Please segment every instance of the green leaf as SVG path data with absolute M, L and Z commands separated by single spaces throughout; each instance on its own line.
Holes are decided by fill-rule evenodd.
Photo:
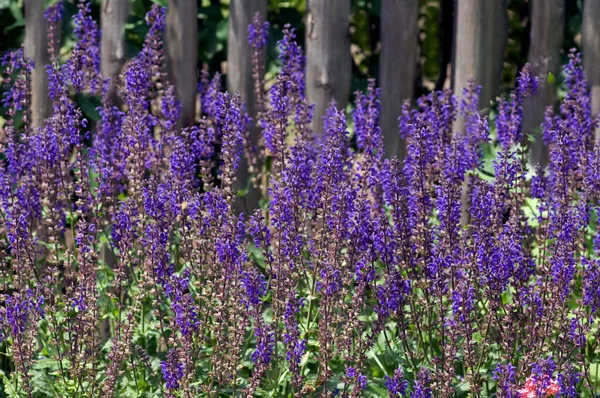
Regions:
M 9 6 L 10 11 L 12 15 L 16 22 L 10 27 L 4 29 L 8 30 L 15 26 L 15 25 L 20 26 L 24 26 L 25 22 L 20 2 L 12 2 Z
M 37 360 L 36 360 L 33 366 L 33 369 L 40 370 L 56 370 L 60 368 L 59 362 L 56 360 L 52 358 L 41 358 Z
M 8 398 L 19 398 L 23 396 L 19 394 L 19 390 L 16 389 L 14 381 L 9 379 L 3 372 L 0 375 L 1 378 L 4 386 L 4 390 Z M 13 373 L 13 378 L 15 377 L 19 378 L 19 377 L 18 373 Z
M 78 96 L 78 102 L 85 116 L 91 121 L 96 121 L 100 120 L 100 114 L 96 107 L 100 106 L 100 102 L 96 99 L 86 96 L 80 95 L 82 96 Z
M 125 391 L 123 391 L 121 395 L 124 397 L 128 397 L 135 398 L 142 396 L 130 385 L 127 385 Z
M 44 371 L 38 371 L 34 370 L 30 373 L 33 375 L 30 380 L 31 387 L 32 387 L 34 396 L 45 396 L 49 397 L 56 396 L 61 396 L 58 392 L 58 384 L 61 383 L 56 383 L 51 379 L 48 376 Z
M 289 369 L 286 368 L 285 370 L 280 376 L 278 381 L 278 385 L 284 385 L 286 380 L 287 374 L 289 373 Z
M 458 385 L 458 386 L 456 389 L 457 396 L 461 397 L 463 396 L 467 396 L 467 395 L 470 390 L 470 385 L 468 381 L 465 381 Z
M 8 31 L 12 30 L 16 28 L 24 27 L 25 26 L 25 22 L 23 18 L 22 20 L 18 20 L 14 23 L 5 28 L 6 31 Z

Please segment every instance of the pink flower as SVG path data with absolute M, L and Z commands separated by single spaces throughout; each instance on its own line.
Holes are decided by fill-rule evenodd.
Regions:
M 535 382 L 531 376 L 526 381 L 524 388 L 517 390 L 520 398 L 537 398 L 536 392 L 538 387 L 542 388 L 542 380 L 538 380 Z M 559 391 L 559 386 L 557 380 L 550 380 L 550 385 L 542 391 L 544 398 L 549 397 L 555 396 Z
M 559 386 L 558 381 L 554 380 L 551 380 L 550 383 L 551 383 L 549 387 L 548 387 L 546 391 L 546 395 L 551 396 L 558 394 L 559 390 Z

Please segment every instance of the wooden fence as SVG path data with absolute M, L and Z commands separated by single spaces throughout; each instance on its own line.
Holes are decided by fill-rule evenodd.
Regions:
M 499 93 L 500 78 L 508 32 L 506 0 L 442 0 L 442 6 L 453 10 L 454 25 L 451 64 L 451 86 L 458 95 L 471 77 L 483 87 L 479 105 L 484 110 Z M 307 0 L 306 30 L 307 78 L 307 98 L 316 105 L 313 128 L 320 134 L 325 107 L 333 98 L 340 108 L 348 102 L 351 79 L 351 63 L 349 29 L 351 0 Z M 413 99 L 418 59 L 419 0 L 381 0 L 379 82 L 382 106 L 380 125 L 384 135 L 387 155 L 403 154 L 403 146 L 398 135 L 397 121 L 404 99 Z M 193 124 L 196 107 L 197 55 L 197 0 L 169 0 L 165 38 L 168 76 L 182 103 L 181 125 Z M 252 116 L 254 115 L 251 54 L 246 38 L 247 27 L 257 11 L 265 17 L 268 0 L 230 0 L 227 77 L 227 90 L 240 92 Z M 560 72 L 559 56 L 563 43 L 563 27 L 565 23 L 565 0 L 529 0 L 531 24 L 529 60 L 535 73 L 542 77 Z M 103 0 L 101 7 L 101 28 L 103 32 L 101 48 L 103 77 L 113 79 L 120 71 L 125 61 L 124 40 L 125 25 L 129 11 L 129 0 Z M 600 0 L 584 0 L 582 43 L 585 69 L 592 92 L 592 105 L 594 116 L 600 108 Z M 25 52 L 38 65 L 49 63 L 42 0 L 25 0 L 26 33 Z M 524 127 L 530 132 L 543 121 L 544 108 L 555 102 L 555 89 L 545 86 L 546 79 L 542 78 L 539 93 L 526 103 Z M 39 126 L 50 111 L 47 96 L 47 78 L 44 70 L 38 67 L 33 76 L 33 123 Z M 544 152 L 538 144 L 533 152 L 535 161 L 544 161 Z M 459 117 L 455 129 L 460 130 L 463 122 Z

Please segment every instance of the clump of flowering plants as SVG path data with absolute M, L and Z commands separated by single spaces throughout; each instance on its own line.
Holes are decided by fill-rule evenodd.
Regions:
M 202 113 L 194 127 L 178 129 L 179 105 L 163 71 L 162 35 L 166 10 L 155 5 L 146 17 L 149 29 L 141 54 L 128 62 L 120 79 L 121 105 L 113 104 L 99 72 L 98 29 L 84 0 L 75 19 L 77 42 L 69 59 L 62 64 L 55 53 L 48 70 L 53 114 L 40 129 L 30 126 L 29 89 L 32 65 L 20 49 L 3 57 L 5 123 L 0 171 L 1 263 L 1 380 L 5 395 L 13 397 L 224 396 L 559 397 L 594 396 L 599 390 L 600 236 L 595 233 L 600 191 L 600 144 L 593 141 L 598 122 L 591 117 L 590 98 L 578 54 L 572 53 L 565 68 L 567 93 L 558 111 L 549 108 L 542 130 L 551 155 L 548 167 L 529 170 L 521 122 L 524 99 L 536 92 L 537 80 L 525 66 L 510 97 L 501 100 L 492 123 L 477 113 L 477 86 L 467 87 L 461 99 L 444 90 L 421 98 L 415 110 L 407 102 L 398 127 L 407 144 L 406 159 L 383 159 L 383 139 L 378 126 L 379 93 L 373 82 L 365 93 L 358 92 L 351 117 L 331 103 L 322 138 L 311 134 L 312 108 L 305 96 L 304 57 L 292 29 L 286 28 L 280 46 L 281 71 L 267 91 L 257 79 L 258 117 L 250 119 L 239 96 L 221 91 L 220 77 L 202 76 L 199 93 Z M 246 156 L 263 188 L 265 207 L 245 216 L 234 211 L 236 170 L 241 156 Z M 254 75 L 259 79 L 267 28 L 258 18 L 248 31 L 255 52 Z M 73 98 L 75 94 L 102 97 L 99 123 L 88 123 Z M 50 48 L 55 48 L 61 3 L 48 10 Z M 257 149 L 245 145 L 250 129 L 259 128 L 263 136 Z M 465 131 L 452 130 L 458 112 L 467 119 Z M 482 160 L 483 148 L 498 152 L 491 166 Z

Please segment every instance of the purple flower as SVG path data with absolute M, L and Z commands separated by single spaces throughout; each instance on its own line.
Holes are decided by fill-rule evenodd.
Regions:
M 340 291 L 342 287 L 341 271 L 328 264 L 321 270 L 320 275 L 320 280 L 317 284 L 317 291 L 326 296 L 330 296 Z
M 11 329 L 12 335 L 17 336 L 23 333 L 27 324 L 31 307 L 29 300 L 23 300 L 16 297 L 6 296 L 6 320 Z
M 44 18 L 50 23 L 54 24 L 58 23 L 62 19 L 63 7 L 63 3 L 62 1 L 58 1 L 58 2 L 47 8 L 44 12 Z
M 182 290 L 188 289 L 180 286 L 173 294 L 171 307 L 175 315 L 175 323 L 179 326 L 181 334 L 184 336 L 189 336 L 194 331 L 198 330 L 200 324 L 197 308 L 192 296 L 189 294 L 183 294 Z
M 270 151 L 273 158 L 278 161 L 285 156 L 285 148 L 286 130 L 288 123 L 288 118 L 290 114 L 289 103 L 289 99 L 287 96 L 288 87 L 287 89 L 288 82 L 279 77 L 269 90 L 269 101 L 270 107 L 265 117 L 260 120 L 260 124 L 263 130 L 266 148 Z
M 124 96 L 125 101 L 132 109 L 130 112 L 134 110 L 141 111 L 147 110 L 149 105 L 147 100 L 150 81 L 150 76 L 148 70 L 139 58 L 135 58 L 130 63 L 124 74 L 124 81 L 125 85 Z
M 523 115 L 523 103 L 524 99 L 534 94 L 537 89 L 537 77 L 531 76 L 531 65 L 525 64 L 517 79 L 517 87 L 508 100 L 504 99 L 500 99 L 498 106 L 498 116 L 496 121 L 497 127 L 498 140 L 504 149 L 508 148 L 513 144 L 520 143 L 523 139 L 521 127 Z
M 175 87 L 171 85 L 167 89 L 163 98 L 161 102 L 161 110 L 163 118 L 162 121 L 165 131 L 171 131 L 176 125 L 180 115 L 181 109 L 181 103 L 177 100 L 175 92 Z
M 219 73 L 215 73 L 212 79 L 206 84 L 202 84 L 200 92 L 201 96 L 201 100 L 202 112 L 211 118 L 216 118 L 218 106 L 223 107 L 223 103 L 222 102 L 224 98 L 221 93 L 221 76 Z
M 517 89 L 516 87 L 517 98 L 521 101 L 533 95 L 537 92 L 538 86 L 538 82 L 539 78 L 537 76 L 533 76 L 531 68 L 531 65 L 528 63 L 524 65 L 517 78 Z
M 575 398 L 579 396 L 579 391 L 577 387 L 581 379 L 581 374 L 574 369 L 572 365 L 567 365 L 565 370 L 558 374 L 557 380 L 559 385 L 559 396 L 567 398 Z
M 368 378 L 364 375 L 360 373 L 353 367 L 347 367 L 346 370 L 346 376 L 350 378 L 355 379 L 356 383 L 356 388 L 360 389 L 361 390 L 365 390 L 367 386 L 368 380 Z
M 304 98 L 305 90 L 305 57 L 301 49 L 296 42 L 295 30 L 291 28 L 289 24 L 285 24 L 283 32 L 284 36 L 278 43 L 280 52 L 279 59 L 282 65 L 280 76 L 291 83 L 290 90 L 293 94 L 291 95 L 298 101 Z
M 59 25 L 62 19 L 63 13 L 63 4 L 62 0 L 48 7 L 44 12 L 44 17 L 48 23 L 47 36 L 48 34 L 48 49 L 51 56 L 52 62 L 56 62 L 58 57 L 59 44 L 60 38 L 60 34 Z
M 512 364 L 508 363 L 506 365 L 498 364 L 493 372 L 493 379 L 498 381 L 498 392 L 502 393 L 502 396 L 508 398 L 519 398 L 519 393 L 516 392 L 516 384 L 517 378 L 515 372 L 516 368 Z
M 467 86 L 463 88 L 461 101 L 460 102 L 460 110 L 463 114 L 468 115 L 473 115 L 478 112 L 478 103 L 479 97 L 481 93 L 482 86 L 477 86 L 474 79 L 469 79 Z
M 399 368 L 394 371 L 393 377 L 385 376 L 385 385 L 388 390 L 390 397 L 397 398 L 405 396 L 407 392 L 409 386 L 408 381 L 404 379 L 403 369 Z
M 600 262 L 595 259 L 593 260 L 584 260 L 583 263 L 585 267 L 585 277 L 583 278 L 584 286 L 584 290 L 583 301 L 584 305 L 589 306 L 591 312 L 594 314 L 598 312 L 600 308 Z
M 172 390 L 178 389 L 180 385 L 180 381 L 184 375 L 184 366 L 182 362 L 180 362 L 178 353 L 176 349 L 171 349 L 167 354 L 166 360 L 161 362 L 161 371 L 166 384 L 167 389 Z
M 268 33 L 270 25 L 268 21 L 262 21 L 261 16 L 258 11 L 253 18 L 253 22 L 248 27 L 248 41 L 251 46 L 257 49 L 263 48 L 266 45 L 268 37 Z
M 357 147 L 376 159 L 382 157 L 383 153 L 383 138 L 380 131 L 378 119 L 380 110 L 379 97 L 379 88 L 375 88 L 375 79 L 370 79 L 366 95 L 361 92 L 356 92 L 356 108 L 353 113 L 355 133 L 357 138 Z
M 12 106 L 16 110 L 23 110 L 28 96 L 27 85 L 27 75 L 30 74 L 34 66 L 33 62 L 26 59 L 23 47 L 17 50 L 7 52 L 1 59 L 0 64 L 4 69 L 4 73 L 7 77 L 8 81 L 2 82 L 7 85 L 12 82 L 7 91 L 3 93 L 2 106 L 8 108 Z M 13 78 L 10 77 L 14 74 Z
M 402 279 L 402 274 L 395 272 L 389 276 L 384 284 L 378 287 L 377 292 L 378 303 L 374 311 L 381 317 L 386 318 L 400 310 L 404 304 L 406 297 L 411 293 L 410 281 Z
M 163 51 L 162 46 L 162 35 L 166 26 L 166 7 L 163 7 L 155 3 L 146 15 L 146 24 L 150 27 L 145 39 L 141 57 L 144 61 L 145 65 L 149 68 L 153 79 L 160 79 L 161 75 L 161 69 L 163 61 L 162 58 Z
M 536 386 L 536 391 L 539 396 L 543 396 L 544 392 L 550 387 L 553 380 L 553 375 L 556 369 L 556 364 L 551 356 L 546 359 L 547 360 L 542 360 L 538 363 L 532 364 L 532 377 L 533 385 Z
M 295 296 L 295 292 L 291 292 L 287 300 L 284 316 L 285 331 L 283 338 L 286 349 L 286 360 L 290 365 L 290 369 L 293 375 L 293 383 L 297 388 L 301 387 L 303 375 L 300 373 L 301 369 L 300 364 L 303 356 L 305 355 L 307 347 L 307 340 L 301 338 L 298 318 L 305 301 L 304 298 L 299 299 Z
M 473 286 L 468 286 L 465 278 L 459 282 L 456 289 L 452 293 L 452 309 L 454 314 L 458 319 L 458 321 L 464 324 L 468 322 L 475 307 L 475 290 Z
M 317 158 L 317 166 L 316 164 L 317 177 L 315 187 L 315 196 L 321 197 L 326 189 L 330 189 L 336 196 L 341 194 L 341 190 L 340 186 L 346 177 L 345 169 L 350 166 L 348 160 L 349 152 L 349 148 L 347 127 L 345 115 L 343 111 L 339 111 L 332 105 L 329 111 L 330 117 L 327 123 L 328 128 L 324 131 L 325 141 Z
M 251 357 L 254 363 L 259 363 L 261 367 L 269 364 L 274 353 L 275 348 L 275 344 L 274 333 L 270 331 L 263 325 L 259 323 L 255 330 L 254 334 L 256 338 L 256 348 Z
M 96 93 L 100 92 L 102 85 L 100 71 L 100 32 L 96 21 L 94 21 L 91 15 L 91 6 L 89 2 L 84 0 L 80 0 L 78 6 L 79 10 L 74 18 L 76 43 L 74 47 L 70 58 L 67 62 L 68 75 L 73 86 L 79 93 L 87 90 L 92 93 Z
M 30 326 L 30 322 L 35 319 L 44 318 L 45 314 L 44 307 L 44 297 L 37 292 L 28 288 L 24 294 L 5 295 L 5 320 L 7 325 L 10 329 L 13 338 L 23 334 L 28 326 Z
M 430 372 L 425 368 L 421 368 L 418 373 L 415 382 L 413 390 L 411 393 L 410 398 L 432 398 L 432 389 L 427 386 L 430 384 Z
M 216 105 L 215 116 L 218 125 L 222 136 L 222 145 L 221 152 L 222 164 L 221 169 L 223 182 L 226 187 L 233 181 L 235 173 L 238 167 L 240 158 L 242 154 L 244 139 L 249 122 L 249 119 L 243 110 L 239 93 L 230 98 L 229 93 L 219 93 Z
M 266 294 L 267 289 L 267 285 L 265 280 L 263 276 L 255 270 L 245 271 L 242 274 L 242 284 L 246 290 L 246 294 L 244 299 L 247 309 L 251 306 L 258 306 L 261 304 L 263 296 Z
M 577 317 L 573 317 L 570 322 L 567 334 L 567 336 L 572 343 L 577 347 L 585 347 L 586 343 L 586 337 L 581 320 Z

